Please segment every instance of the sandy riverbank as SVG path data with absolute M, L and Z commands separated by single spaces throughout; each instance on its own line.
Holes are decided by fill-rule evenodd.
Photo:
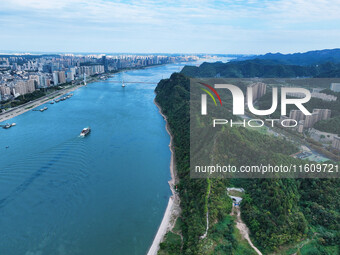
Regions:
M 0 113 L 0 123 L 4 121 L 8 120 L 22 114 L 50 101 L 51 101 L 51 97 L 60 97 L 77 89 L 83 86 L 84 85 L 78 85 L 73 87 L 57 91 L 54 92 L 50 94 L 37 99 L 19 106 L 18 106 L 3 113 Z
M 155 236 L 152 244 L 148 251 L 147 255 L 156 255 L 159 249 L 159 245 L 163 240 L 165 235 L 168 231 L 172 230 L 175 224 L 176 220 L 180 213 L 180 200 L 178 195 L 175 190 L 175 184 L 177 183 L 177 179 L 175 165 L 175 156 L 173 146 L 173 136 L 170 131 L 168 122 L 166 116 L 162 112 L 160 107 L 154 99 L 155 104 L 158 108 L 160 113 L 166 122 L 166 129 L 170 137 L 170 141 L 169 148 L 170 146 L 171 155 L 170 166 L 171 180 L 168 182 L 172 193 L 172 195 L 170 198 L 161 223 Z

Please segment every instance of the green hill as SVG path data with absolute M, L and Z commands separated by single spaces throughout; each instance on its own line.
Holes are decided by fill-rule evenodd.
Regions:
M 230 220 L 231 200 L 227 197 L 225 188 L 231 185 L 238 185 L 245 188 L 246 192 L 242 206 L 242 217 L 249 227 L 251 232 L 251 237 L 256 245 L 266 254 L 287 245 L 293 245 L 303 239 L 313 240 L 306 249 L 313 249 L 314 254 L 332 254 L 336 251 L 340 234 L 340 227 L 339 223 L 340 215 L 340 181 L 336 179 L 329 180 L 325 179 L 214 179 L 191 179 L 189 171 L 190 158 L 190 149 L 189 84 L 189 79 L 181 74 L 175 73 L 168 79 L 160 81 L 156 89 L 156 100 L 167 117 L 170 128 L 173 135 L 177 170 L 180 181 L 178 187 L 181 203 L 182 213 L 180 217 L 180 225 L 176 224 L 178 233 L 182 235 L 183 239 L 169 234 L 161 245 L 160 254 L 240 254 L 241 246 L 234 234 L 234 225 Z M 260 134 L 245 128 L 230 128 L 225 131 L 227 135 L 220 136 L 226 146 L 222 149 L 227 151 L 230 160 L 239 164 L 268 161 L 272 164 L 289 161 L 297 161 L 287 155 L 296 151 L 291 144 L 281 139 Z M 206 225 L 205 214 L 209 207 L 209 219 L 211 223 L 207 238 L 202 241 L 199 237 L 204 233 Z M 224 64 L 218 63 L 222 67 Z

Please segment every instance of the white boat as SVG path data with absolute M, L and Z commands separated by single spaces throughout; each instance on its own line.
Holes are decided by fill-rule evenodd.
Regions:
M 83 129 L 80 134 L 81 137 L 84 137 L 90 133 L 91 129 L 90 127 L 87 127 Z
M 123 87 L 127 86 L 123 83 L 125 82 L 122 82 L 122 87 Z

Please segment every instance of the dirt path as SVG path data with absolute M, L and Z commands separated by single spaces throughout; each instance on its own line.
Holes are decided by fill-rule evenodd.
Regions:
M 207 205 L 206 220 L 206 230 L 204 234 L 199 238 L 201 239 L 205 239 L 208 233 L 209 227 L 209 215 L 208 200 L 209 200 L 211 187 L 209 183 L 209 187 L 207 197 L 207 202 L 206 200 Z
M 228 195 L 236 202 L 233 202 L 233 206 L 232 210 L 231 215 L 236 215 L 236 226 L 238 230 L 239 230 L 241 235 L 249 244 L 256 252 L 257 254 L 262 255 L 262 254 L 255 246 L 250 239 L 249 234 L 250 233 L 248 228 L 241 218 L 241 211 L 239 205 L 242 200 L 242 198 L 240 197 L 232 196 Z M 227 188 L 228 192 L 232 190 L 234 190 L 240 192 L 244 192 L 244 190 L 243 189 L 231 188 Z
M 236 226 L 238 230 L 239 228 L 240 233 L 244 239 L 246 239 L 250 246 L 255 250 L 257 254 L 262 255 L 262 254 L 254 245 L 250 239 L 249 234 L 249 230 L 245 223 L 242 221 L 241 216 L 240 207 L 238 206 L 233 206 L 232 214 L 235 215 L 236 213 Z

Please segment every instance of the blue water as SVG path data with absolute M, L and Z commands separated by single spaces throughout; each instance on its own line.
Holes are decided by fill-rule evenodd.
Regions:
M 72 98 L 53 105 L 47 104 L 48 110 L 44 112 L 30 111 L 5 122 L 14 122 L 18 125 L 7 130 L 0 129 L 0 255 L 21 254 L 31 255 L 36 254 L 79 254 L 84 255 L 91 254 L 145 254 L 151 244 L 164 213 L 170 194 L 170 190 L 167 182 L 170 178 L 169 166 L 170 162 L 169 137 L 165 129 L 165 123 L 153 102 L 155 84 L 127 83 L 125 89 L 118 83 L 108 82 L 114 80 L 146 82 L 157 82 L 162 78 L 168 78 L 172 72 L 179 71 L 184 64 L 173 64 L 146 69 L 130 71 L 118 74 L 106 81 L 96 82 L 75 91 Z M 80 130 L 89 125 L 93 131 L 86 138 L 79 137 Z

